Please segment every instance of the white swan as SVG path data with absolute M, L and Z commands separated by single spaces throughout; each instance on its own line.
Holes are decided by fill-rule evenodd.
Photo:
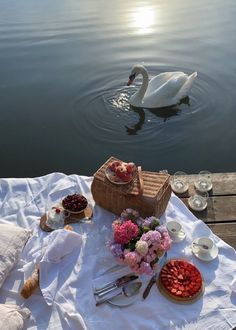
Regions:
M 127 86 L 131 85 L 134 79 L 140 74 L 143 76 L 143 80 L 142 85 L 139 90 L 130 97 L 129 101 L 132 106 L 136 107 L 157 108 L 170 106 L 175 105 L 182 99 L 187 96 L 189 91 L 192 86 L 193 82 L 197 75 L 197 72 L 195 72 L 188 76 L 188 75 L 182 72 L 168 72 L 162 73 L 154 77 L 149 81 L 149 77 L 148 73 L 146 69 L 143 65 L 135 65 L 132 69 Z

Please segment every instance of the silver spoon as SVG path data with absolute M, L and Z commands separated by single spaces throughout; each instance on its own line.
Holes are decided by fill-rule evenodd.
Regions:
M 192 243 L 196 246 L 202 247 L 202 248 L 207 250 L 210 248 L 206 245 L 204 244 L 194 243 L 196 242 Z
M 132 282 L 134 283 L 130 283 L 122 287 L 122 291 L 120 292 L 119 292 L 111 297 L 105 298 L 96 302 L 96 306 L 98 306 L 107 301 L 110 300 L 115 297 L 122 295 L 126 297 L 130 297 L 138 293 L 142 285 L 142 283 L 140 282 Z

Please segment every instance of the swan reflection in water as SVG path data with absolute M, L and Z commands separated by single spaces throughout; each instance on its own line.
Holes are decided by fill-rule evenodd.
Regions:
M 177 106 L 167 107 L 154 109 L 138 108 L 131 106 L 130 107 L 131 110 L 138 114 L 139 118 L 138 122 L 130 127 L 126 126 L 125 126 L 127 134 L 130 135 L 136 135 L 138 131 L 142 129 L 142 127 L 145 122 L 145 110 L 149 111 L 156 116 L 160 118 L 163 118 L 163 122 L 165 122 L 171 117 L 180 115 L 181 109 L 177 107 L 182 104 L 186 104 L 186 105 L 190 106 L 189 100 L 188 96 L 183 99 L 180 102 Z

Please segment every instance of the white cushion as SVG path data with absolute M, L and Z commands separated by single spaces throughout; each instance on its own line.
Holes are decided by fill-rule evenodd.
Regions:
M 31 231 L 22 228 L 11 224 L 0 224 L 0 288 L 10 271 L 17 262 L 22 251 L 31 233 Z
M 23 329 L 24 323 L 25 320 L 29 318 L 31 313 L 30 312 L 27 308 L 20 308 L 19 306 L 7 304 L 0 304 L 0 329 L 9 330 L 19 330 Z

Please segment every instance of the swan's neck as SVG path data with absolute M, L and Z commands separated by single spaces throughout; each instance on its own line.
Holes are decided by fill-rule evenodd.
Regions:
M 143 81 L 141 86 L 138 92 L 137 91 L 137 95 L 140 99 L 144 99 L 143 98 L 146 92 L 148 86 L 149 80 L 148 72 L 144 69 L 140 72 L 143 77 Z

